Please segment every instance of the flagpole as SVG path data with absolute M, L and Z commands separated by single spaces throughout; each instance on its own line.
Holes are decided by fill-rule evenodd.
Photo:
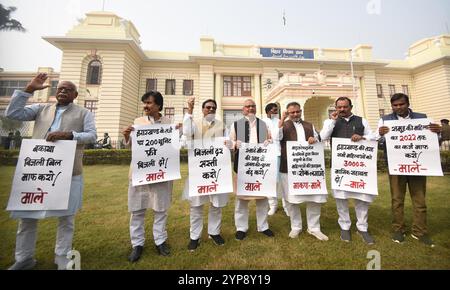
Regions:
M 102 9 L 103 13 L 105 10 L 105 0 L 103 0 Z

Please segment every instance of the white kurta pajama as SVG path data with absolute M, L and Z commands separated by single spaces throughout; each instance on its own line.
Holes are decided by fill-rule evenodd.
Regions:
M 339 217 L 338 222 L 342 230 L 350 230 L 351 225 L 351 221 L 349 212 L 348 199 L 353 199 L 355 203 L 355 209 L 357 220 L 356 226 L 359 231 L 366 232 L 368 229 L 368 212 L 370 204 L 374 201 L 376 195 L 340 190 L 332 190 L 333 196 L 336 200 L 336 204 Z M 320 133 L 321 139 L 324 140 L 330 139 L 332 133 L 334 129 L 336 121 L 328 118 L 324 123 L 323 127 Z M 368 121 L 364 118 L 362 118 L 362 123 L 364 127 L 364 133 L 363 137 L 367 140 L 376 140 L 376 136 L 371 131 Z M 351 116 L 349 118 L 345 118 L 347 123 Z
M 153 234 L 155 245 L 160 245 L 167 240 L 167 232 L 166 227 L 168 214 L 166 214 L 171 204 L 173 185 L 172 181 L 161 182 L 159 183 L 136 186 L 132 186 L 131 175 L 131 166 L 130 171 L 128 193 L 128 206 L 131 213 L 130 222 L 130 233 L 131 243 L 133 247 L 138 246 L 143 246 L 145 242 L 145 215 L 147 209 L 151 209 L 154 211 Z M 166 124 L 171 124 L 172 122 L 169 118 L 163 117 L 156 121 L 151 117 L 144 116 L 136 119 L 133 125 Z M 130 139 L 128 143 L 131 143 L 131 136 Z
M 189 197 L 189 177 L 186 178 L 182 196 L 183 200 L 189 200 L 190 206 L 190 239 L 194 240 L 198 240 L 201 236 L 203 229 L 203 208 L 205 204 L 210 204 L 208 215 L 208 235 L 219 235 L 221 230 L 222 208 L 227 205 L 229 198 L 229 193 L 220 194 L 205 196 L 201 196 Z M 183 134 L 188 142 L 192 140 L 192 136 L 196 136 L 200 138 L 203 132 L 199 132 L 199 128 L 195 122 L 193 122 L 192 115 L 186 113 L 183 122 Z M 214 126 L 214 122 L 221 122 L 216 120 L 209 122 L 202 118 L 202 122 L 204 122 L 210 127 Z
M 55 263 L 62 266 L 67 260 L 66 256 L 68 252 L 72 250 L 72 245 L 74 230 L 74 216 L 82 206 L 83 180 L 83 175 L 72 176 L 67 210 L 48 210 L 26 211 L 11 211 L 10 217 L 19 220 L 16 242 L 15 258 L 16 262 L 22 262 L 34 257 L 37 234 L 37 228 L 38 220 L 50 217 L 58 217 L 57 237 L 55 247 Z M 34 121 L 40 113 L 44 105 L 38 104 L 26 106 L 27 99 L 33 95 L 17 90 L 15 90 L 10 103 L 4 115 L 12 119 L 23 121 Z M 77 141 L 77 144 L 83 144 L 94 143 L 97 137 L 94 118 L 89 111 L 85 116 L 84 120 L 77 120 L 83 123 L 84 131 L 80 132 L 72 131 L 73 139 Z M 62 118 L 66 110 L 74 104 L 70 104 L 66 106 L 56 106 L 55 115 L 48 133 L 59 131 Z
M 250 200 L 245 197 L 236 196 L 235 209 L 235 225 L 237 231 L 247 232 L 249 227 L 248 221 L 249 215 L 249 202 Z M 255 199 L 256 209 L 257 231 L 262 232 L 269 229 L 268 219 L 268 215 L 269 205 L 267 197 L 250 197 L 251 199 Z M 258 144 L 257 125 L 256 119 L 252 122 L 249 121 L 249 144 Z M 234 148 L 237 141 L 237 132 L 235 132 L 234 123 L 231 127 L 230 135 L 230 139 L 233 143 Z M 237 176 L 235 173 L 234 178 L 234 188 L 237 188 Z M 269 136 L 269 133 L 266 135 Z M 249 119 L 245 117 L 247 120 Z
M 273 144 L 276 150 L 277 161 L 276 165 L 277 171 L 277 197 L 269 197 L 268 200 L 270 209 L 271 208 L 277 209 L 278 205 L 278 199 L 281 198 L 283 207 L 285 208 L 285 200 L 283 196 L 281 191 L 280 176 L 278 169 L 280 164 L 280 158 L 281 154 L 280 143 L 279 129 L 278 127 L 280 119 L 276 118 L 266 118 L 261 119 L 265 122 L 273 140 Z
M 322 194 L 308 195 L 295 195 L 289 194 L 288 173 L 280 173 L 280 178 L 282 193 L 286 203 L 286 206 L 288 210 L 291 223 L 291 230 L 296 231 L 302 231 L 302 220 L 300 207 L 298 205 L 302 203 L 307 203 L 306 208 L 307 224 L 309 231 L 314 232 L 320 231 L 320 224 L 321 204 L 327 202 L 327 195 Z M 297 135 L 297 140 L 305 145 L 309 144 L 305 140 L 305 132 L 301 123 L 293 122 Z M 280 140 L 283 139 L 283 128 L 279 128 L 279 136 Z M 318 136 L 313 126 L 314 137 L 318 140 Z

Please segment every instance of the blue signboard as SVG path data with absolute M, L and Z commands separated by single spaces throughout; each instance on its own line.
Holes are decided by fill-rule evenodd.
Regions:
M 314 51 L 312 50 L 291 49 L 283 48 L 260 48 L 260 54 L 264 57 L 280 58 L 301 59 L 314 59 Z

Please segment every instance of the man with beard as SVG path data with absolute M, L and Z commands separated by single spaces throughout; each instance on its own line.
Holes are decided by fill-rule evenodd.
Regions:
M 238 121 L 234 122 L 230 132 L 230 139 L 233 143 L 235 149 L 236 149 L 234 161 L 234 172 L 238 175 L 239 161 L 239 149 L 242 143 L 258 144 L 262 143 L 267 144 L 270 142 L 270 134 L 264 121 L 261 120 L 255 116 L 256 112 L 256 103 L 251 99 L 247 99 L 244 103 L 242 111 L 244 117 Z M 242 240 L 246 237 L 248 229 L 249 207 L 248 208 L 250 200 L 255 200 L 256 207 L 257 231 L 269 237 L 274 237 L 273 232 L 269 229 L 268 218 L 268 212 L 269 206 L 267 197 L 263 196 L 258 197 L 240 196 L 236 196 L 235 215 L 235 225 L 237 230 L 235 236 L 236 240 Z M 237 179 L 235 175 L 235 186 Z
M 29 83 L 23 91 L 15 90 L 5 114 L 7 118 L 23 121 L 35 121 L 32 139 L 45 139 L 50 142 L 54 142 L 58 140 L 76 140 L 77 142 L 68 206 L 68 210 L 11 211 L 11 218 L 20 218 L 16 237 L 15 264 L 8 269 L 16 270 L 32 269 L 36 263 L 34 257 L 37 235 L 37 226 L 38 220 L 50 217 L 59 217 L 55 250 L 55 264 L 62 270 L 66 269 L 69 260 L 66 256 L 71 251 L 74 232 L 74 220 L 76 212 L 81 208 L 83 187 L 82 161 L 85 144 L 94 143 L 97 137 L 94 118 L 90 111 L 73 103 L 74 99 L 78 96 L 76 85 L 69 81 L 60 81 L 57 87 L 56 96 L 57 104 L 36 104 L 29 106 L 25 106 L 28 99 L 36 91 L 42 90 L 48 87 L 45 83 L 48 77 L 46 73 L 40 73 Z

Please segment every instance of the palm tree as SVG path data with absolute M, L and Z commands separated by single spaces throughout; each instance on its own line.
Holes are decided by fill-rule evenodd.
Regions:
M 11 18 L 10 14 L 15 11 L 16 11 L 17 7 L 9 7 L 5 8 L 1 3 L 0 6 L 0 31 L 5 30 L 5 31 L 9 31 L 16 30 L 21 32 L 25 32 L 26 30 L 18 20 L 12 19 Z

